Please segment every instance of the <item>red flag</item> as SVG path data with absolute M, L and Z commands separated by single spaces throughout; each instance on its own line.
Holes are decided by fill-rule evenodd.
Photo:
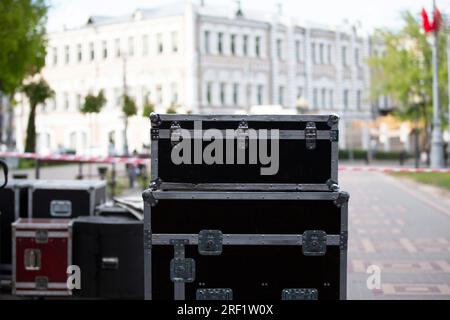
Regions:
M 438 8 L 436 6 L 434 13 L 433 22 L 431 26 L 433 31 L 434 31 L 438 32 L 440 29 L 442 25 L 442 17 L 440 12 Z
M 429 21 L 428 15 L 425 9 L 423 7 L 421 14 L 422 16 L 423 26 L 425 33 L 429 33 L 429 32 L 433 31 L 433 28 Z

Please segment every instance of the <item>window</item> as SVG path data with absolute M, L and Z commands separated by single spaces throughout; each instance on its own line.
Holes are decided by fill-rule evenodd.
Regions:
M 116 90 L 115 88 L 115 103 L 118 108 L 120 106 L 122 101 L 122 96 L 121 91 L 118 87 Z
M 343 93 L 343 105 L 345 110 L 348 109 L 349 105 L 349 90 L 345 89 Z
M 252 85 L 250 84 L 248 84 L 246 88 L 246 99 L 248 106 L 252 105 Z
M 69 102 L 69 97 L 68 93 L 64 93 L 63 98 L 64 96 L 64 108 L 65 110 L 69 110 L 70 105 Z
M 246 56 L 248 55 L 248 35 L 244 35 L 243 38 L 243 55 Z
M 362 94 L 361 90 L 358 90 L 357 93 L 357 99 L 356 97 L 357 103 L 357 109 L 360 110 L 361 110 L 362 106 Z
M 355 64 L 356 66 L 360 66 L 360 51 L 357 47 L 357 49 L 355 49 Z
M 239 84 L 235 83 L 233 85 L 233 103 L 234 105 L 238 105 L 239 103 Z
M 163 52 L 164 49 L 163 44 L 163 37 L 161 33 L 158 33 L 156 39 L 157 37 L 157 50 L 158 54 L 164 53 Z
M 258 105 L 263 105 L 264 101 L 264 86 L 262 85 L 258 85 L 257 90 L 257 101 Z
M 162 105 L 163 101 L 162 92 L 162 87 L 163 86 L 159 85 L 157 86 L 156 87 L 156 101 L 158 105 Z
M 206 98 L 208 105 L 211 105 L 212 103 L 212 83 L 210 82 L 207 83 L 206 94 Z
M 330 45 L 328 45 L 327 58 L 327 62 L 330 66 L 332 63 L 332 46 Z
M 65 62 L 65 64 L 68 64 L 70 61 L 70 50 L 68 45 L 67 44 L 64 48 Z
M 279 105 L 284 106 L 284 98 L 285 90 L 284 86 L 279 86 L 278 91 L 278 103 Z
M 120 39 L 115 39 L 115 55 L 116 57 L 120 57 L 121 55 L 121 48 Z
M 221 83 L 220 86 L 220 101 L 223 106 L 225 103 L 226 89 L 226 85 L 225 83 Z
M 58 61 L 58 52 L 57 48 L 53 48 L 52 52 L 53 60 L 53 65 L 57 65 Z
M 256 57 L 260 57 L 261 55 L 261 47 L 260 49 L 261 43 L 260 44 L 261 40 L 261 39 L 258 35 L 255 39 L 255 53 Z
M 311 51 L 312 63 L 315 64 L 317 63 L 316 54 L 316 45 L 317 44 L 313 43 L 311 45 Z
M 282 39 L 277 39 L 277 56 L 279 60 L 282 60 L 283 59 L 282 44 Z
M 177 83 L 172 83 L 171 87 L 172 99 L 171 103 L 173 104 L 177 104 L 178 102 L 178 88 Z
M 318 90 L 319 89 L 315 88 L 313 90 L 313 107 L 314 109 L 318 109 L 318 103 L 319 105 L 318 98 Z
M 331 89 L 329 91 L 329 107 L 330 109 L 334 109 L 334 91 L 335 90 Z
M 174 53 L 178 52 L 178 33 L 175 31 L 171 33 L 172 48 L 172 52 Z
M 95 55 L 94 44 L 92 41 L 89 45 L 90 55 L 90 59 L 92 62 L 95 58 Z
M 134 37 L 129 37 L 128 40 L 128 54 L 130 57 L 134 55 Z
M 324 44 L 320 44 L 319 47 L 319 60 L 320 64 L 324 64 Z
M 77 94 L 76 97 L 76 106 L 77 110 L 80 110 L 82 106 L 82 98 L 81 94 Z
M 231 36 L 231 40 L 230 49 L 231 53 L 233 56 L 236 55 L 236 35 L 232 34 Z
M 77 142 L 77 133 L 75 132 L 71 132 L 69 138 L 69 148 L 73 150 L 76 150 Z
M 347 55 L 347 47 L 343 46 L 345 47 L 342 47 L 342 62 L 343 66 L 348 66 Z
M 82 61 L 82 46 L 83 45 L 79 44 L 77 46 L 77 61 L 80 62 Z
M 301 61 L 301 45 L 300 40 L 296 40 L 295 43 L 295 47 L 296 61 L 299 62 Z
M 210 52 L 210 31 L 204 31 L 204 50 L 205 54 L 209 54 Z
M 148 54 L 148 44 L 149 46 L 148 39 L 148 35 L 143 35 L 142 38 L 142 54 L 143 56 L 147 56 Z
M 218 37 L 217 50 L 219 54 L 223 54 L 223 34 L 224 33 L 220 32 L 218 33 Z
M 107 59 L 108 55 L 108 52 L 107 43 L 108 42 L 104 41 L 102 43 L 102 53 L 103 59 Z
M 297 90 L 297 99 L 303 98 L 303 89 L 302 87 L 298 87 Z
M 324 87 L 321 91 L 321 108 L 325 109 L 326 107 L 326 93 L 327 91 Z

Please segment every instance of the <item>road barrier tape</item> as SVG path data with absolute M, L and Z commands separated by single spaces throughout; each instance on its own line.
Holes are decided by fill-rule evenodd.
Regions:
M 71 155 L 42 155 L 35 153 L 0 152 L 0 157 L 7 158 L 15 158 L 32 159 L 46 161 L 72 162 L 95 163 L 104 163 L 111 164 L 113 163 L 132 164 L 136 165 L 141 164 L 148 164 L 149 159 L 130 157 L 94 157 Z M 444 169 L 415 168 L 395 167 L 358 166 L 339 166 L 339 171 L 360 172 L 364 172 L 401 173 L 450 173 L 450 168 Z
M 370 172 L 393 173 L 450 173 L 450 168 L 444 169 L 419 168 L 415 168 L 393 167 L 374 167 L 366 166 L 368 167 L 347 166 L 340 166 L 338 171 L 361 172 Z
M 14 158 L 31 159 L 45 161 L 71 162 L 84 163 L 96 163 L 113 164 L 111 163 L 133 164 L 135 165 L 148 163 L 149 159 L 145 159 L 133 157 L 95 157 L 72 155 L 43 155 L 35 153 L 28 153 L 6 152 L 0 152 L 0 157 L 7 158 Z

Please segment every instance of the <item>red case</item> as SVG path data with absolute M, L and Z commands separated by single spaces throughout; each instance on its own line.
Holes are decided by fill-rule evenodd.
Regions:
M 67 286 L 67 267 L 72 264 L 72 225 L 71 220 L 65 219 L 19 219 L 12 225 L 13 261 L 13 294 L 17 295 L 44 296 L 67 296 L 72 294 L 70 289 Z

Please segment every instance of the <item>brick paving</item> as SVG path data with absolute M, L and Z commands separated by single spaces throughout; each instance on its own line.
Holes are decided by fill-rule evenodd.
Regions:
M 450 299 L 450 197 L 448 193 L 440 192 L 433 188 L 424 187 L 409 181 L 400 180 L 381 173 L 366 172 L 348 173 L 342 172 L 340 179 L 342 189 L 351 193 L 349 213 L 348 297 L 350 299 Z M 368 290 L 366 283 L 368 277 L 367 268 L 372 265 L 378 266 L 381 271 L 381 289 Z

